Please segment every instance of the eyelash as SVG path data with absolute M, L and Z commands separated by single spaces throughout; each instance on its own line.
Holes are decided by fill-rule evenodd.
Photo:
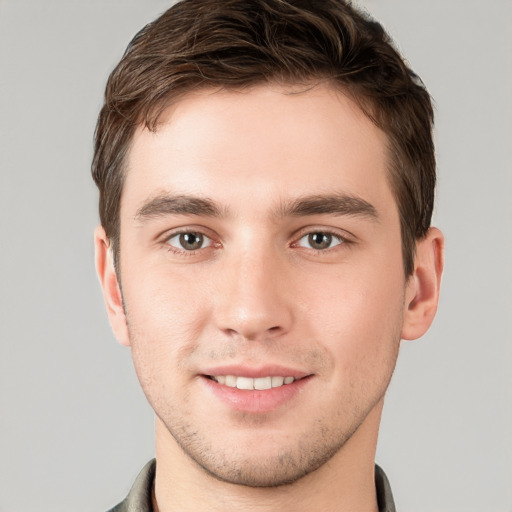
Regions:
M 221 243 L 216 241 L 210 236 L 198 229 L 182 229 L 166 235 L 163 242 L 168 251 L 178 255 L 187 257 L 196 255 L 200 251 L 205 249 L 221 247 Z M 325 229 L 309 229 L 301 233 L 299 237 L 294 240 L 289 247 L 299 247 L 319 255 L 330 252 L 340 246 L 352 244 L 354 242 L 347 236 L 342 235 L 337 231 Z M 209 245 L 200 247 L 195 250 L 187 250 L 184 248 L 180 249 L 170 244 L 170 240 L 185 234 L 199 235 L 210 241 Z M 305 247 L 298 244 L 305 238 L 317 234 L 327 235 L 338 241 L 335 245 L 324 249 L 317 249 L 310 247 Z
M 351 241 L 346 237 L 341 235 L 337 232 L 332 231 L 327 229 L 316 229 L 302 233 L 301 235 L 296 241 L 291 244 L 292 247 L 301 247 L 307 250 L 312 251 L 318 254 L 325 253 L 330 251 L 341 245 L 349 244 Z M 330 242 L 339 242 L 323 249 L 316 249 L 312 247 L 306 247 L 300 244 L 301 240 L 314 235 L 323 235 L 323 237 L 327 236 L 331 239 Z M 310 243 L 312 241 L 307 241 Z
M 167 235 L 163 241 L 165 246 L 168 251 L 181 256 L 193 256 L 203 249 L 207 249 L 213 246 L 220 246 L 221 244 L 214 241 L 213 237 L 209 236 L 202 231 L 197 229 L 181 229 L 181 230 L 173 232 Z M 184 248 L 180 249 L 170 244 L 171 239 L 187 234 L 199 235 L 210 241 L 210 244 L 205 247 L 201 247 L 195 250 L 187 250 Z

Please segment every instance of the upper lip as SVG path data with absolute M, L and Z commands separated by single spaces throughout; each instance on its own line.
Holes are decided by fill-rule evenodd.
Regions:
M 209 376 L 215 376 L 230 375 L 238 377 L 243 377 L 258 378 L 272 376 L 293 377 L 297 380 L 312 374 L 304 371 L 280 365 L 266 365 L 262 366 L 248 365 L 221 365 L 205 369 L 201 374 Z

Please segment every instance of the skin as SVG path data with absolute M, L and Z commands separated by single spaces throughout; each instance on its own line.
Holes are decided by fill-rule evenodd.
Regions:
M 143 389 L 156 414 L 157 471 L 154 504 L 161 510 L 283 510 L 377 510 L 373 466 L 382 402 L 394 368 L 401 339 L 416 339 L 427 330 L 435 315 L 442 267 L 443 236 L 434 228 L 418 243 L 414 275 L 404 277 L 398 210 L 387 179 L 386 137 L 349 98 L 325 83 L 304 91 L 266 84 L 242 92 L 204 90 L 185 97 L 165 112 L 155 133 L 139 128 L 129 153 L 120 214 L 121 224 L 120 267 L 116 275 L 107 238 L 101 226 L 96 232 L 97 267 L 114 333 L 120 342 L 131 347 L 135 367 Z M 218 398 L 205 374 L 224 365 L 257 371 L 275 364 L 307 377 L 295 394 L 269 410 L 241 411 Z M 325 206 L 315 213 L 303 201 L 320 197 Z M 199 245 L 192 251 L 178 234 L 188 233 Z

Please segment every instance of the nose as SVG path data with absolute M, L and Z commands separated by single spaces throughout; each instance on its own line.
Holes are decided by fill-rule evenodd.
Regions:
M 242 254 L 234 254 L 223 262 L 223 270 L 217 275 L 218 281 L 218 292 L 214 316 L 218 328 L 230 336 L 250 340 L 266 340 L 280 336 L 288 332 L 293 322 L 293 311 L 291 297 L 290 275 L 287 269 L 286 261 L 271 251 L 247 251 Z

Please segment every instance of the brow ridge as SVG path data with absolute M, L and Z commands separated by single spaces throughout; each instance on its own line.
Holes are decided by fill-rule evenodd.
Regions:
M 137 211 L 135 215 L 135 219 L 141 221 L 148 219 L 155 218 L 167 215 L 195 215 L 213 217 L 219 217 L 224 214 L 214 201 L 208 198 L 185 195 L 181 195 L 160 194 L 143 204 Z
M 301 216 L 309 216 L 326 214 L 335 215 L 361 216 L 373 220 L 378 220 L 379 216 L 375 207 L 367 201 L 355 195 L 342 193 L 337 194 L 319 195 L 315 195 L 299 198 L 283 204 L 279 208 L 275 215 L 282 217 L 290 216 L 294 217 Z
M 322 215 L 344 215 L 365 217 L 371 220 L 378 220 L 379 216 L 375 207 L 367 201 L 357 196 L 350 194 L 338 193 L 340 194 L 314 195 L 302 197 L 281 203 L 272 213 L 277 218 Z M 141 221 L 168 215 L 192 215 L 214 217 L 226 216 L 226 210 L 222 209 L 213 199 L 181 194 L 177 195 L 167 194 L 160 194 L 149 200 L 140 207 L 135 215 L 135 219 Z

